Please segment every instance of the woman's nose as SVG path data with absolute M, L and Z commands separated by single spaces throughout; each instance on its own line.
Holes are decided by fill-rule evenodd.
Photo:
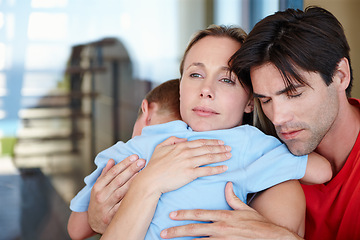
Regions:
M 210 83 L 208 83 L 204 82 L 202 85 L 200 92 L 200 97 L 203 98 L 213 99 L 214 97 L 214 93 L 213 88 Z
M 200 95 L 201 98 L 209 98 L 209 99 L 213 98 L 212 94 L 207 92 L 202 92 Z

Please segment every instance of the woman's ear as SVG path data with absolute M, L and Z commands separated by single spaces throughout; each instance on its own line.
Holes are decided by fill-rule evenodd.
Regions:
M 255 98 L 251 97 L 245 107 L 244 113 L 245 111 L 245 113 L 249 113 L 253 112 L 254 108 L 254 99 Z
M 351 77 L 350 72 L 350 68 L 349 63 L 347 58 L 343 57 L 339 62 L 336 69 L 333 77 L 333 81 L 335 82 L 339 85 L 341 90 L 344 90 L 349 86 Z

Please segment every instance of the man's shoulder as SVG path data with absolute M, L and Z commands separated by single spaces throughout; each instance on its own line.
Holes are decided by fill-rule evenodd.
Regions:
M 348 100 L 350 104 L 359 108 L 360 108 L 360 99 L 353 98 L 349 98 Z

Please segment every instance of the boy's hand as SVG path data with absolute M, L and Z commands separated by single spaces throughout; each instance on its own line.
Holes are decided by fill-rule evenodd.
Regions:
M 114 159 L 110 159 L 97 180 L 92 189 L 88 212 L 88 223 L 95 232 L 103 234 L 114 216 L 118 208 L 120 203 L 127 191 L 131 182 L 138 172 L 140 170 L 145 166 L 145 159 L 138 159 L 138 155 L 132 155 L 115 165 Z

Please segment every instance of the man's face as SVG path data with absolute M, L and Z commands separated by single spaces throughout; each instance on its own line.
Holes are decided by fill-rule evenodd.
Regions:
M 295 92 L 290 92 L 285 85 L 282 77 L 278 69 L 272 63 L 267 63 L 257 67 L 252 68 L 250 73 L 255 97 L 258 97 L 264 112 L 274 125 L 278 136 L 288 147 L 291 152 L 296 155 L 302 155 L 310 153 L 317 147 L 324 137 L 331 129 L 338 114 L 339 104 L 338 97 L 338 93 L 332 83 L 327 87 L 324 81 L 318 73 L 299 70 L 299 72 L 303 78 L 309 85 L 301 85 L 295 82 Z

